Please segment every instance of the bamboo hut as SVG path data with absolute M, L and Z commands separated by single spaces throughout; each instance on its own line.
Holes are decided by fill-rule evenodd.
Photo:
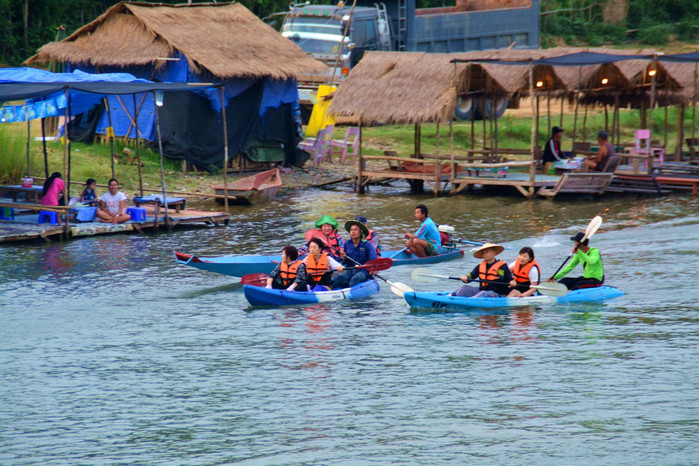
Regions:
M 295 159 L 293 108 L 297 99 L 296 77 L 301 74 L 327 72 L 325 65 L 309 57 L 297 46 L 260 20 L 241 3 L 174 5 L 121 2 L 110 8 L 98 18 L 82 27 L 62 41 L 45 44 L 34 56 L 27 60 L 28 64 L 65 62 L 69 70 L 80 70 L 88 72 L 127 72 L 139 77 L 157 81 L 186 82 L 214 82 L 224 84 L 228 143 L 233 154 L 248 150 L 253 140 L 276 134 L 285 161 L 289 162 Z M 222 166 L 225 162 L 220 113 L 221 97 L 216 90 L 207 94 L 180 96 L 166 94 L 164 104 L 160 111 L 165 155 L 184 160 L 201 167 Z M 153 100 L 146 96 L 139 96 L 136 103 L 110 98 L 107 112 L 116 120 L 110 122 L 108 116 L 101 116 L 98 132 L 106 135 L 108 127 L 114 128 L 117 136 L 140 137 L 154 141 Z M 139 132 L 134 131 L 134 121 L 142 118 Z M 123 110 L 120 118 L 115 109 Z

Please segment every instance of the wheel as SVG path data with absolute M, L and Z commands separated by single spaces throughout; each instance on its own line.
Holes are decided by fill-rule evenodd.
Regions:
M 454 114 L 455 119 L 460 120 L 470 120 L 475 109 L 473 98 L 469 97 L 458 97 L 455 109 Z

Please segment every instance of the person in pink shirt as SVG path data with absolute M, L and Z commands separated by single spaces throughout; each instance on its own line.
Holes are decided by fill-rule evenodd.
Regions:
M 41 204 L 49 206 L 65 205 L 65 200 L 63 197 L 63 191 L 65 184 L 61 177 L 63 176 L 58 172 L 53 172 L 49 178 L 47 178 L 43 186 Z

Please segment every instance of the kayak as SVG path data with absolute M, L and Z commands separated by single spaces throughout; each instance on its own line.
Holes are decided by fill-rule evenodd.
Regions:
M 300 292 L 275 289 L 271 289 L 249 285 L 243 285 L 244 294 L 249 303 L 254 306 L 271 305 L 285 305 L 310 304 L 361 298 L 378 293 L 380 288 L 378 283 L 374 280 L 368 280 L 353 287 L 329 291 L 311 292 Z
M 624 292 L 614 287 L 607 286 L 569 291 L 565 296 L 558 297 L 539 295 L 520 298 L 510 298 L 506 297 L 492 298 L 458 297 L 448 296 L 448 292 L 406 292 L 403 297 L 412 308 L 427 308 L 460 310 L 479 309 L 495 309 L 556 304 L 570 304 L 596 302 L 623 296 Z
M 237 277 L 241 277 L 248 274 L 261 273 L 270 274 L 281 261 L 281 255 L 255 255 L 207 257 L 201 257 L 174 251 L 175 261 L 180 264 L 211 272 Z M 455 249 L 442 254 L 421 258 L 403 251 L 382 251 L 382 257 L 393 259 L 393 266 L 425 264 L 431 264 L 464 257 L 464 249 Z M 303 255 L 298 259 L 304 259 Z

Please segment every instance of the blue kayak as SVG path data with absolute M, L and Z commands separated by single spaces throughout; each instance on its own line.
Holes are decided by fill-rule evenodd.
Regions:
M 248 274 L 263 273 L 270 274 L 281 261 L 281 255 L 257 255 L 206 257 L 199 257 L 195 255 L 185 254 L 174 251 L 175 259 L 177 263 L 207 271 L 237 277 L 242 277 Z M 421 258 L 403 251 L 382 251 L 382 257 L 393 258 L 393 266 L 427 264 L 431 264 L 461 258 L 464 254 L 464 249 L 452 249 L 442 254 Z
M 243 285 L 244 294 L 249 303 L 254 306 L 273 305 L 289 305 L 322 303 L 341 300 L 361 298 L 378 293 L 380 288 L 378 283 L 374 280 L 369 280 L 353 287 L 329 291 L 313 292 L 300 292 L 266 288 L 249 285 Z
M 456 310 L 483 309 L 497 309 L 528 306 L 535 306 L 555 304 L 568 304 L 596 302 L 623 296 L 624 292 L 614 287 L 607 286 L 569 291 L 565 296 L 557 297 L 540 295 L 521 298 L 510 298 L 506 297 L 492 298 L 458 297 L 448 296 L 448 292 L 405 292 L 404 298 L 410 307 L 417 308 L 449 309 Z

